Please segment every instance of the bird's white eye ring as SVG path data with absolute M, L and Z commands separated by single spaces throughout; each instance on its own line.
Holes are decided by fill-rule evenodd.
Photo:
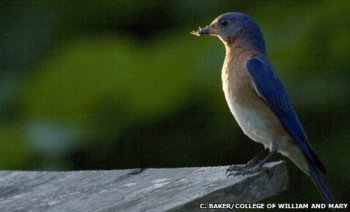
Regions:
M 225 26 L 228 24 L 227 20 L 224 19 L 220 21 L 220 25 Z

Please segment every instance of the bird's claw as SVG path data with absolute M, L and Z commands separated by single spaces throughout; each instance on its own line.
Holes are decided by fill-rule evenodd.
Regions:
M 239 164 L 237 165 L 233 165 L 229 166 L 227 170 L 226 169 L 226 174 L 230 173 L 228 172 L 233 172 L 242 170 L 246 168 L 247 168 L 247 164 Z
M 263 169 L 262 165 L 258 164 L 258 165 L 250 163 L 246 163 L 248 164 L 238 165 L 231 165 L 226 171 L 226 173 L 227 177 L 234 176 L 243 175 L 252 174 L 260 171 Z

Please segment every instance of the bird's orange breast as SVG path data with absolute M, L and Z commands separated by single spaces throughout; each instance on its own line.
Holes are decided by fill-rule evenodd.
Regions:
M 280 139 L 288 135 L 278 119 L 273 113 L 262 98 L 259 97 L 252 84 L 251 79 L 246 69 L 245 64 L 248 59 L 258 54 L 252 50 L 248 50 L 241 48 L 230 48 L 226 55 L 224 66 L 222 72 L 223 89 L 225 94 L 226 99 L 230 109 L 238 123 L 244 132 L 246 134 L 252 139 L 258 142 L 264 142 L 263 139 L 266 140 L 266 143 L 276 139 Z

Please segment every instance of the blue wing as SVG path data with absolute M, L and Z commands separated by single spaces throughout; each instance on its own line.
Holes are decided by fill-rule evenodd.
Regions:
M 313 164 L 317 166 L 320 171 L 327 173 L 323 165 L 314 152 L 307 141 L 307 137 L 295 111 L 288 96 L 286 91 L 282 83 L 276 74 L 273 68 L 266 59 L 262 58 L 253 57 L 247 61 L 246 66 L 248 72 L 252 80 L 252 85 L 258 94 L 265 102 L 272 111 L 278 118 L 283 126 L 290 135 L 294 140 L 299 145 L 307 159 Z

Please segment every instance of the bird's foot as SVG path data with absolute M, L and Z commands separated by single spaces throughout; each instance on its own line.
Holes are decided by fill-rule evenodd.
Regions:
M 261 159 L 260 159 L 262 155 L 267 151 L 265 150 L 264 150 L 252 159 L 245 164 L 233 165 L 230 166 L 226 171 L 226 173 L 227 177 L 232 176 L 243 175 L 250 174 L 261 171 L 263 168 L 264 163 L 272 156 L 273 152 L 269 152 L 267 156 L 265 158 Z
M 255 173 L 261 171 L 263 168 L 263 164 L 257 163 L 259 164 L 253 164 L 253 165 L 248 162 L 247 164 L 231 165 L 226 171 L 226 173 L 227 177 L 241 175 L 245 175 Z
M 229 167 L 226 171 L 227 174 L 229 172 L 240 171 L 252 168 L 253 167 L 260 161 L 256 160 L 253 157 L 253 159 L 249 161 L 245 164 L 237 164 L 229 166 Z

